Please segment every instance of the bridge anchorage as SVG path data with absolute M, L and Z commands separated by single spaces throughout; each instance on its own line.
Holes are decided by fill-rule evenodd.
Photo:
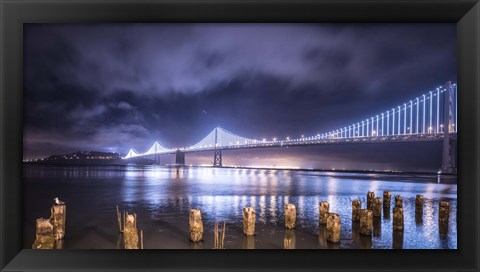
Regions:
M 266 140 L 260 140 L 243 137 L 228 131 L 221 127 L 216 127 L 198 143 L 188 147 L 169 149 L 155 142 L 147 152 L 141 154 L 132 148 L 123 159 L 133 159 L 139 157 L 150 157 L 155 156 L 155 161 L 160 162 L 160 155 L 169 154 L 175 154 L 175 165 L 185 165 L 185 159 L 186 153 L 207 151 L 214 151 L 213 166 L 223 167 L 222 154 L 223 150 L 285 147 L 318 145 L 335 144 L 377 143 L 400 142 L 443 141 L 442 164 L 438 173 L 456 174 L 456 140 L 458 126 L 457 121 L 457 85 L 448 82 L 443 86 L 439 87 L 407 102 L 371 117 L 338 129 L 308 137 Z

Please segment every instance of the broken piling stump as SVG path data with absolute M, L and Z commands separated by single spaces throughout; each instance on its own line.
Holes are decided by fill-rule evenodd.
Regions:
M 416 194 L 415 207 L 415 213 L 423 213 L 423 209 L 424 201 L 423 195 L 419 195 L 421 194 L 417 195 Z
M 367 194 L 367 204 L 366 208 L 372 210 L 373 206 L 373 200 L 375 197 L 375 193 L 371 191 L 370 190 Z
M 65 237 L 65 233 L 66 211 L 66 204 L 58 199 L 58 197 L 54 198 L 54 203 L 51 209 L 51 221 L 53 225 L 54 229 L 54 236 L 55 240 L 59 240 L 64 238 Z
M 197 209 L 191 209 L 190 212 L 189 221 L 190 241 L 194 242 L 198 242 L 202 240 L 203 238 L 203 224 L 201 214 L 201 210 Z
M 47 219 L 40 218 L 36 220 L 36 238 L 33 245 L 32 244 L 32 249 L 53 249 L 55 245 L 54 232 L 54 225 L 49 221 L 51 220 Z
M 131 214 L 127 212 L 125 212 L 124 233 L 123 232 L 124 248 L 127 249 L 139 249 L 139 236 L 137 228 L 137 222 L 136 224 L 137 218 L 135 213 Z
M 327 222 L 327 218 L 329 211 L 329 203 L 326 201 L 321 201 L 319 204 L 319 223 L 322 224 L 326 224 Z
M 373 213 L 371 210 L 367 209 L 362 209 L 359 211 L 360 217 L 360 229 L 359 231 L 361 235 L 366 236 L 370 236 L 372 235 L 373 223 Z
M 388 208 L 389 210 L 391 203 L 391 192 L 389 191 L 383 191 L 383 204 L 384 208 Z
M 352 221 L 357 222 L 361 221 L 360 220 L 360 216 L 359 211 L 361 208 L 361 200 L 352 200 Z
M 439 203 L 439 222 L 442 223 L 448 223 L 449 219 L 450 209 L 450 204 L 448 201 L 442 200 Z
M 402 199 L 401 195 L 396 195 L 395 198 L 395 207 L 402 208 L 403 208 L 403 197 Z
M 288 229 L 293 229 L 295 228 L 296 220 L 296 208 L 294 204 L 289 204 L 286 204 L 284 210 L 284 214 L 285 228 Z
M 327 222 L 327 241 L 334 243 L 339 243 L 340 239 L 341 221 L 341 219 L 339 215 L 335 213 L 328 213 Z
M 375 197 L 373 201 L 373 210 L 372 208 L 373 216 L 376 217 L 381 217 L 382 209 L 382 198 L 378 197 Z
M 404 223 L 404 213 L 403 208 L 398 207 L 394 207 L 393 210 L 393 230 L 396 231 L 403 231 Z
M 245 207 L 247 208 L 243 208 L 243 231 L 244 235 L 251 236 L 255 234 L 255 228 L 256 214 L 254 208 L 250 207 Z

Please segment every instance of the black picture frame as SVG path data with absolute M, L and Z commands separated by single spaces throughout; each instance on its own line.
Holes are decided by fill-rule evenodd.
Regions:
M 480 146 L 480 4 L 478 0 L 386 0 L 382 1 L 344 0 L 331 1 L 257 0 L 217 0 L 141 1 L 42 0 L 32 1 L 0 0 L 1 40 L 0 55 L 1 59 L 0 92 L 0 270 L 7 271 L 113 271 L 127 270 L 142 271 L 148 270 L 173 271 L 220 270 L 261 271 L 304 270 L 327 271 L 343 270 L 354 271 L 407 271 L 478 271 L 480 267 L 478 258 L 479 252 Z M 458 120 L 458 250 L 297 250 L 293 251 L 271 250 L 225 250 L 221 251 L 201 250 L 146 250 L 142 251 L 98 250 L 35 251 L 22 248 L 22 155 L 23 77 L 23 23 L 108 23 L 157 22 L 337 22 L 360 23 L 425 23 L 448 22 L 457 24 L 459 109 Z

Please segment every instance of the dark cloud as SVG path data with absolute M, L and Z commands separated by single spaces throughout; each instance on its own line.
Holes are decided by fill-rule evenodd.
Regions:
M 31 157 L 84 149 L 107 150 L 125 152 L 132 146 L 140 150 L 145 149 L 156 139 L 166 146 L 183 146 L 193 144 L 218 125 L 238 134 L 251 138 L 292 137 L 319 133 L 364 119 L 426 92 L 448 80 L 456 81 L 456 32 L 454 24 L 393 24 L 383 25 L 357 24 L 138 24 L 104 25 L 51 25 L 32 24 L 25 26 L 24 68 L 25 112 L 25 157 Z

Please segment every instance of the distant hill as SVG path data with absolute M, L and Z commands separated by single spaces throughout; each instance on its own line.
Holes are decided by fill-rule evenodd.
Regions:
M 138 164 L 151 164 L 155 161 L 148 159 L 144 158 L 140 158 L 125 160 L 121 159 L 126 155 L 120 153 L 112 152 L 86 151 L 80 151 L 68 154 L 60 155 L 52 155 L 48 157 L 40 159 L 32 160 L 24 160 L 24 163 L 31 164 L 61 165 L 115 165 Z

